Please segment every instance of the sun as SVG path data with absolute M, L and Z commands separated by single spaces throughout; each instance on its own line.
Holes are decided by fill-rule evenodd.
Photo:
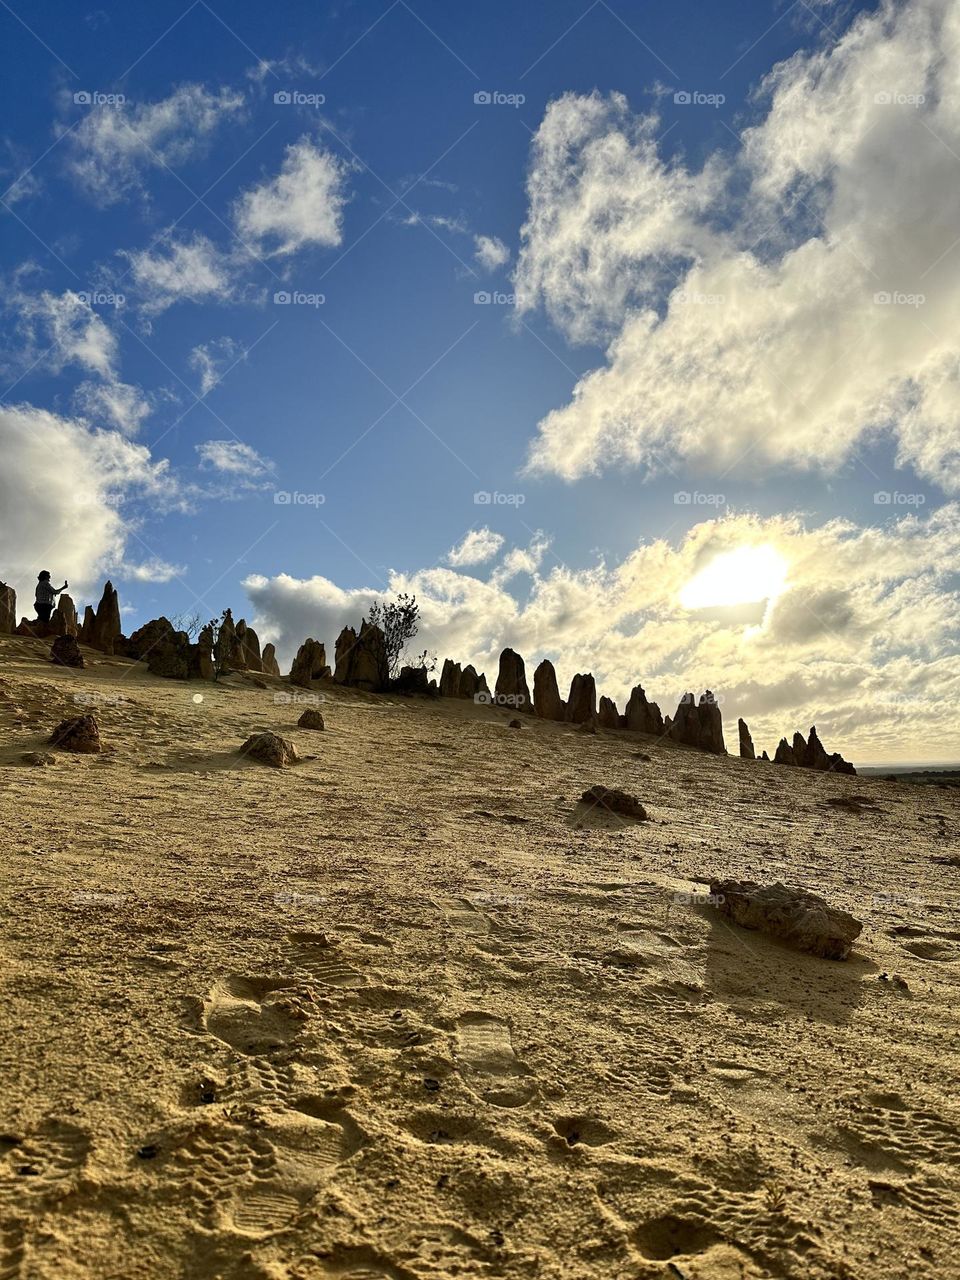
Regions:
M 776 597 L 784 590 L 789 565 L 781 553 L 769 545 L 744 546 L 719 555 L 698 572 L 682 589 L 679 596 L 680 602 L 686 609 L 697 609 L 752 604 Z

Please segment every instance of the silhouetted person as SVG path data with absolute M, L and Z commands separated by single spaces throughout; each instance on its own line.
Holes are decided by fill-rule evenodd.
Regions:
M 62 587 L 57 589 L 52 588 L 49 571 L 42 571 L 38 576 L 35 598 L 35 607 L 38 621 L 45 623 L 49 622 L 58 595 L 70 585 L 65 581 Z

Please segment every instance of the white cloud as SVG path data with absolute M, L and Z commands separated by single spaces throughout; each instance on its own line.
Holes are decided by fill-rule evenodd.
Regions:
M 217 386 L 224 375 L 238 362 L 245 359 L 247 353 L 240 343 L 229 337 L 225 337 L 199 345 L 192 350 L 188 361 L 191 367 L 200 374 L 200 393 L 203 398 Z
M 102 383 L 84 381 L 75 390 L 73 400 L 77 412 L 101 425 L 115 427 L 131 435 L 136 433 L 144 420 L 152 411 L 150 402 L 138 387 L 115 380 L 109 380 Z
M 3 549 L 0 576 L 15 585 L 22 605 L 33 588 L 39 568 L 49 568 L 55 577 L 66 577 L 79 589 L 122 564 L 132 519 L 122 506 L 140 497 L 165 505 L 177 501 L 177 490 L 166 462 L 152 459 L 148 450 L 116 431 L 94 430 L 85 423 L 26 405 L 0 408 L 0 436 L 3 440 L 3 465 L 0 469 L 0 545 Z
M 960 487 L 960 461 L 954 425 L 960 416 L 960 254 L 950 210 L 960 204 L 960 102 L 953 90 L 960 70 L 960 9 L 950 0 L 914 0 L 858 16 L 836 45 L 797 55 L 774 69 L 763 88 L 767 111 L 731 156 L 715 155 L 699 172 L 661 159 L 655 139 L 656 117 L 633 118 L 621 96 L 566 96 L 549 106 L 535 141 L 529 185 L 530 206 L 515 280 L 523 309 L 540 304 L 573 341 L 608 341 L 605 366 L 579 379 L 569 404 L 546 415 L 531 452 L 531 466 L 570 479 L 611 466 L 656 467 L 675 457 L 723 471 L 732 466 L 836 469 L 866 439 L 889 429 L 898 443 L 899 461 L 951 491 Z
M 252 447 L 242 442 L 230 440 L 210 440 L 197 445 L 196 449 L 200 456 L 201 466 L 211 468 L 232 475 L 254 478 L 263 477 L 273 469 L 273 463 L 261 455 Z
M 182 578 L 187 572 L 186 566 L 173 564 L 167 562 L 158 557 L 152 557 L 139 564 L 125 563 L 120 570 L 126 578 L 145 583 L 166 583 L 178 578 Z
M 504 242 L 497 237 L 477 234 L 474 238 L 475 248 L 475 259 L 483 270 L 490 272 L 496 271 L 506 265 L 510 257 L 510 251 Z
M 410 591 L 421 604 L 422 627 L 414 644 L 484 669 L 492 683 L 500 649 L 510 644 L 525 656 L 529 675 L 543 655 L 555 661 L 563 690 L 576 671 L 594 671 L 600 691 L 622 703 L 637 681 L 671 714 L 684 690 L 711 688 L 721 696 L 728 744 L 736 748 L 736 717 L 748 719 L 758 747 L 772 751 L 780 736 L 816 723 L 828 748 L 862 760 L 959 758 L 960 732 L 952 709 L 960 696 L 960 606 L 949 575 L 960 551 L 960 505 L 949 504 L 924 520 L 909 516 L 882 528 L 860 527 L 839 519 L 809 530 L 798 518 L 739 515 L 697 524 L 676 546 L 662 540 L 640 545 L 618 565 L 598 564 L 578 570 L 559 565 L 535 574 L 525 604 L 518 603 L 495 573 L 489 581 L 445 567 L 391 575 L 388 593 Z M 367 588 L 345 591 L 321 576 L 302 580 L 284 574 L 245 580 L 260 633 L 274 639 L 285 663 L 308 634 L 326 643 L 329 653 L 342 626 L 354 625 L 383 590 Z M 681 589 L 715 558 L 743 546 L 772 547 L 789 566 L 784 591 L 751 614 L 751 610 L 688 610 L 680 604 Z
M 245 108 L 243 95 L 225 88 L 214 94 L 198 84 L 186 84 L 161 102 L 130 105 L 83 106 L 79 109 L 86 112 L 78 126 L 69 134 L 69 169 L 88 198 L 105 207 L 137 192 L 143 193 L 142 171 L 166 166 L 174 169 L 206 149 L 212 135 L 223 121 L 240 118 Z
M 276 177 L 243 193 L 235 205 L 235 221 L 240 238 L 261 252 L 286 255 L 310 245 L 332 247 L 341 243 L 343 208 L 347 198 L 345 190 L 347 167 L 335 156 L 303 137 L 296 143 L 287 147 L 280 172 Z
M 498 553 L 504 542 L 503 536 L 483 526 L 481 529 L 469 531 L 458 545 L 450 550 L 446 558 L 450 565 L 460 567 L 479 564 L 489 560 Z
M 171 234 L 149 249 L 120 252 L 129 261 L 131 286 L 138 292 L 142 309 L 146 314 L 156 314 L 181 301 L 200 303 L 229 301 L 234 295 L 234 275 L 236 264 L 229 256 L 223 253 L 204 235 L 196 233 L 191 237 L 176 238 Z

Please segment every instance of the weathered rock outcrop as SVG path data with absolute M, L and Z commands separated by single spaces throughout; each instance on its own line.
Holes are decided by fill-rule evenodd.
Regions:
M 476 701 L 478 695 L 484 695 L 484 700 L 489 701 L 489 692 L 484 674 L 478 674 L 472 664 L 468 664 L 461 672 L 459 682 L 459 697 Z
M 529 713 L 533 712 L 533 705 L 526 679 L 524 662 L 521 656 L 510 648 L 505 648 L 500 654 L 498 675 L 495 690 L 495 700 L 498 705 Z
M 781 739 L 774 757 L 776 763 L 808 768 L 818 771 L 836 772 L 856 776 L 856 770 L 852 764 L 844 760 L 839 753 L 828 754 L 822 744 L 813 725 L 809 739 L 805 740 L 799 731 L 794 734 L 792 747 L 785 738 Z
M 84 614 L 78 637 L 81 643 L 89 645 L 92 643 L 92 639 L 96 622 L 96 615 L 91 605 L 85 606 Z
M 675 741 L 715 754 L 725 754 L 720 708 L 712 692 L 708 689 L 696 704 L 692 693 L 683 694 L 675 715 L 669 725 L 669 736 Z
M 614 702 L 606 696 L 600 696 L 597 715 L 597 723 L 600 728 L 609 729 L 618 729 L 622 727 L 622 719 Z
M 290 675 L 290 683 L 298 687 L 309 688 L 312 681 L 323 677 L 330 670 L 327 664 L 324 645 L 309 637 L 299 648 L 292 664 Z
M 414 666 L 406 665 L 401 668 L 398 676 L 390 682 L 391 690 L 401 694 L 426 697 L 431 696 L 429 673 L 425 666 Z
M 543 719 L 554 721 L 564 721 L 566 717 L 566 705 L 560 696 L 556 674 L 553 664 L 545 658 L 536 668 L 534 674 L 533 704 L 536 715 Z
M 215 652 L 214 630 L 212 624 L 208 624 L 199 631 L 196 656 L 197 672 L 199 678 L 212 680 L 216 679 L 217 674 L 214 656 Z
M 643 821 L 647 820 L 646 810 L 637 797 L 624 791 L 595 784 L 583 792 L 580 798 L 580 802 L 591 807 L 599 807 L 620 815 L 634 818 Z
M 68 635 L 64 634 L 56 637 L 51 648 L 50 657 L 54 664 L 68 667 L 83 668 L 85 664 L 75 635 Z
M 831 906 L 815 894 L 779 883 L 763 886 L 751 881 L 717 880 L 711 883 L 710 892 L 720 912 L 741 927 L 760 931 L 782 940 L 793 947 L 826 958 L 845 960 L 864 925 L 849 913 Z
M 236 624 L 235 633 L 235 650 L 232 656 L 232 661 L 243 669 L 251 671 L 262 672 L 263 668 L 259 640 L 256 632 L 242 619 Z
M 78 632 L 77 614 L 75 604 L 72 598 L 67 593 L 61 593 L 57 606 L 52 615 L 51 620 L 59 635 L 71 636 L 76 637 Z
M 664 732 L 663 718 L 658 704 L 648 702 L 642 686 L 638 685 L 631 691 L 625 710 L 625 727 L 631 731 L 659 735 Z
M 86 714 L 81 716 L 65 719 L 55 728 L 49 740 L 50 744 L 63 750 L 86 754 L 99 753 L 102 749 L 98 723 L 93 714 Z
M 174 630 L 171 625 L 169 633 L 151 647 L 146 655 L 148 669 L 151 673 L 164 678 L 184 680 L 188 679 L 193 675 L 199 675 L 198 647 L 191 643 L 187 632 Z
M 218 672 L 223 674 L 236 668 L 236 629 L 231 611 L 228 607 L 224 612 L 217 631 L 214 647 L 215 661 Z
M 281 768 L 298 762 L 299 756 L 293 744 L 273 731 L 263 731 L 250 736 L 239 749 L 240 753 L 261 764 Z
M 389 667 L 384 634 L 380 627 L 363 620 L 359 633 L 350 628 L 344 628 L 336 642 L 336 664 L 334 678 L 337 683 L 371 692 L 381 692 L 389 686 Z
M 460 665 L 449 658 L 444 661 L 439 682 L 440 697 L 456 697 L 460 696 L 462 676 Z
M 12 634 L 17 626 L 16 605 L 16 594 L 14 588 L 0 581 L 0 634 Z
M 268 643 L 264 646 L 261 658 L 263 673 L 277 677 L 281 676 L 279 665 L 276 656 L 275 647 L 272 643 Z
M 92 627 L 92 634 L 87 642 L 93 647 L 110 656 L 114 653 L 115 643 L 122 635 L 118 594 L 109 579 L 105 585 L 103 594 L 97 608 Z
M 755 748 L 752 739 L 748 726 L 743 718 L 738 718 L 739 747 L 740 758 L 752 760 L 756 758 Z
M 126 656 L 135 660 L 147 660 L 154 649 L 174 634 L 174 628 L 170 622 L 164 615 L 156 619 L 151 620 L 135 630 L 127 640 L 124 647 Z
M 595 723 L 597 714 L 595 681 L 593 675 L 588 673 L 584 674 L 578 673 L 573 677 L 566 705 L 566 720 L 573 724 Z

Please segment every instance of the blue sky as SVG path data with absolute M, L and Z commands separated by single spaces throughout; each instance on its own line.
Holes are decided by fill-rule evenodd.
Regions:
M 440 653 L 486 663 L 504 642 L 558 658 L 562 678 L 592 666 L 619 696 L 639 678 L 667 703 L 686 685 L 728 682 L 739 706 L 778 736 L 814 714 L 838 744 L 880 758 L 915 751 L 926 706 L 881 707 L 875 732 L 854 731 L 858 688 L 952 656 L 952 586 L 942 562 L 951 521 L 928 525 L 952 495 L 951 410 L 935 377 L 919 420 L 908 389 L 926 324 L 951 355 L 944 316 L 908 302 L 869 314 L 866 367 L 883 369 L 893 343 L 892 381 L 852 379 L 840 321 L 855 285 L 840 284 L 790 333 L 794 302 L 742 323 L 759 337 L 707 360 L 740 327 L 743 260 L 783 299 L 801 253 L 868 262 L 867 306 L 880 290 L 929 295 L 940 241 L 886 273 L 882 246 L 846 214 L 845 177 L 858 189 L 857 163 L 921 125 L 935 95 L 915 82 L 954 6 L 933 1 L 891 7 L 796 4 L 442 4 L 432 0 L 335 4 L 88 6 L 44 1 L 0 9 L 3 49 L 4 396 L 14 466 L 0 577 L 16 581 L 25 607 L 36 568 L 72 580 L 85 600 L 108 573 L 118 582 L 130 629 L 160 612 L 245 613 L 286 652 L 310 630 L 326 641 L 376 593 L 411 585 L 425 603 L 426 638 Z M 780 407 L 729 397 L 730 424 L 712 410 L 768 333 L 810 370 L 804 384 L 772 383 L 792 411 L 808 393 L 812 403 L 796 428 Z M 750 557 L 708 582 L 706 605 L 769 607 L 759 640 L 742 619 L 676 606 L 684 583 L 742 545 L 780 548 L 792 587 L 750 584 Z M 871 636 L 918 566 L 950 624 L 942 636 L 900 636 L 880 654 Z M 857 83 L 871 115 L 849 139 L 831 115 Z M 884 564 L 862 581 L 832 582 L 831 565 L 876 557 Z M 894 204 L 875 218 L 916 228 L 918 210 Z M 927 116 L 947 159 L 948 122 Z M 777 673 L 776 642 L 789 652 L 787 682 Z M 649 572 L 661 579 L 646 599 L 637 581 Z

